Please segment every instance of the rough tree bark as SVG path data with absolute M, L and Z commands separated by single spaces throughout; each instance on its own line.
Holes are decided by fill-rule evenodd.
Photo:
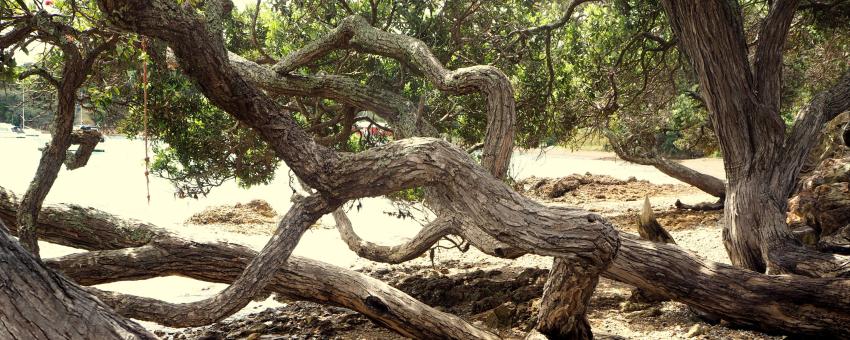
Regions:
M 640 240 L 637 236 L 619 233 L 622 241 L 618 255 L 602 276 L 632 285 L 651 294 L 685 303 L 701 312 L 718 316 L 731 323 L 774 332 L 778 331 L 796 334 L 843 336 L 850 334 L 850 328 L 837 319 L 850 320 L 850 280 L 835 278 L 812 278 L 790 275 L 765 275 L 723 264 L 707 261 L 673 244 L 666 244 Z M 423 245 L 424 238 L 415 238 L 401 245 L 386 248 L 407 256 L 418 256 L 416 249 L 428 249 L 430 245 Z M 371 260 L 381 262 L 398 255 L 384 253 L 385 259 L 372 252 L 357 252 Z M 360 238 L 352 239 L 344 238 L 351 249 L 364 246 L 355 242 Z M 476 238 L 467 238 L 477 249 Z M 488 253 L 495 256 L 500 254 Z
M 766 275 L 704 260 L 672 244 L 660 244 L 639 240 L 636 235 L 620 234 L 623 241 L 619 255 L 602 275 L 718 315 L 732 323 L 752 326 L 765 330 L 801 334 L 847 336 L 850 330 L 850 280 L 845 279 Z M 50 242 L 95 251 L 47 260 L 47 264 L 62 271 L 78 282 L 87 285 L 168 275 L 181 275 L 205 281 L 229 283 L 238 278 L 244 267 L 256 253 L 244 247 L 225 243 L 203 244 L 186 241 L 152 225 L 137 221 L 122 220 L 102 211 L 71 205 L 47 205 L 40 217 L 39 238 Z M 425 319 L 446 320 L 439 314 L 428 314 L 431 310 L 412 299 L 392 296 L 402 294 L 366 276 L 315 261 L 292 256 L 275 276 L 267 291 L 293 298 L 340 305 L 363 313 L 380 324 L 404 334 L 435 334 L 418 332 L 442 332 L 439 339 L 463 333 L 455 328 L 462 324 L 450 323 L 435 330 L 420 322 Z M 16 208 L 14 196 L 0 189 L 0 220 L 13 223 Z M 377 313 L 364 299 L 372 295 L 388 306 L 389 312 Z M 121 306 L 130 313 L 140 313 L 132 302 Z M 151 315 L 132 314 L 143 319 L 167 323 Z M 426 313 L 427 317 L 411 317 L 417 313 Z M 420 255 L 427 251 L 428 247 L 421 247 Z M 12 232 L 18 230 L 11 224 Z
M 339 155 L 316 145 L 268 100 L 229 68 L 226 53 L 217 38 L 202 28 L 203 22 L 187 11 L 170 3 L 139 1 L 103 1 L 98 2 L 110 18 L 121 27 L 164 39 L 171 45 L 183 69 L 199 83 L 202 90 L 214 103 L 255 129 L 269 141 L 278 153 L 309 186 L 316 189 L 321 195 L 341 200 L 367 195 L 380 195 L 410 186 L 426 184 L 444 186 L 446 200 L 454 211 L 464 219 L 461 225 L 484 231 L 498 240 L 524 250 L 546 255 L 564 257 L 563 235 L 574 235 L 576 230 L 567 226 L 575 226 L 579 219 L 569 217 L 568 210 L 547 209 L 541 210 L 520 199 L 514 199 L 514 193 L 495 184 L 478 168 L 459 161 L 461 153 L 440 141 L 426 140 L 402 141 L 355 155 Z M 472 179 L 485 179 L 482 186 L 471 186 L 469 182 L 447 180 L 458 174 L 471 174 Z M 583 217 L 592 226 L 603 220 L 595 216 L 573 211 Z M 596 262 L 597 254 L 587 258 L 573 256 L 568 258 L 581 261 Z M 800 327 L 770 321 L 761 323 L 773 327 Z M 592 227 L 598 233 L 606 234 L 605 228 Z M 617 247 L 597 245 L 611 251 Z M 517 229 L 534 230 L 532 234 Z M 557 236 L 549 232 L 560 230 Z M 503 211 L 492 211 L 493 206 Z M 539 224 L 548 228 L 535 228 Z
M 155 336 L 136 323 L 118 316 L 106 305 L 92 296 L 83 288 L 47 267 L 9 236 L 4 223 L 0 220 L 0 246 L 3 250 L 0 254 L 0 270 L 4 271 L 0 279 L 0 338 L 11 339 L 156 339 Z
M 256 130 L 290 166 L 299 178 L 325 198 L 337 204 L 351 198 L 380 195 L 415 186 L 430 186 L 436 188 L 451 203 L 441 210 L 463 217 L 463 223 L 498 240 L 538 254 L 561 257 L 575 264 L 602 270 L 617 250 L 617 237 L 610 225 L 599 217 L 580 210 L 546 208 L 519 195 L 474 164 L 465 153 L 447 143 L 431 139 L 413 139 L 400 141 L 354 155 L 338 154 L 315 143 L 269 98 L 250 84 L 230 67 L 220 36 L 209 31 L 195 13 L 170 2 L 156 1 L 102 1 L 98 4 L 117 26 L 163 39 L 172 47 L 183 71 L 198 81 L 200 89 L 217 105 Z M 489 112 L 509 113 L 495 117 L 487 129 L 498 133 L 489 133 L 484 147 L 498 152 L 487 156 L 495 164 L 504 164 L 498 160 L 510 155 L 513 131 L 513 100 L 512 89 L 503 74 L 490 67 L 474 67 L 446 73 L 420 42 L 408 41 L 412 46 L 410 56 L 400 44 L 375 45 L 373 52 L 416 61 L 422 58 L 424 66 L 447 91 L 463 92 L 478 89 L 488 94 Z M 309 45 L 306 50 L 319 51 L 300 55 L 319 55 L 327 49 L 323 44 Z M 263 267 L 263 273 L 269 273 L 285 261 L 285 257 Z M 307 59 L 293 56 L 292 63 L 282 69 L 296 66 Z M 381 35 L 379 31 L 360 25 L 366 35 Z M 383 36 L 397 41 L 410 38 L 400 36 Z M 454 174 L 469 175 L 460 181 Z M 253 285 L 262 286 L 263 281 L 256 281 Z M 353 24 L 358 19 L 347 19 Z
M 273 69 L 282 75 L 318 59 L 334 50 L 346 48 L 391 57 L 423 73 L 438 88 L 449 93 L 464 93 L 476 89 L 487 95 L 488 126 L 483 148 L 482 166 L 494 177 L 500 179 L 506 176 L 513 145 L 515 114 L 513 91 L 509 80 L 499 69 L 487 66 L 478 66 L 449 71 L 444 68 L 423 42 L 406 36 L 384 32 L 369 25 L 366 20 L 358 16 L 345 18 L 334 30 L 281 60 Z M 587 304 L 598 281 L 599 267 L 570 263 L 561 258 L 555 258 L 556 268 L 549 277 L 544 293 L 538 330 L 550 338 L 591 338 L 592 334 L 585 313 Z M 445 218 L 452 205 L 445 205 L 440 190 L 431 188 L 427 200 Z M 428 225 L 418 237 L 438 237 L 439 232 L 432 232 L 434 226 Z M 341 216 L 334 216 L 342 226 L 351 224 L 340 220 Z M 369 248 L 369 243 L 359 249 Z M 379 246 L 377 251 L 387 251 Z M 340 227 L 343 232 L 350 228 Z
M 594 268 L 582 268 L 571 264 L 561 258 L 555 258 L 546 283 L 540 303 L 540 309 L 536 330 L 549 339 L 592 339 L 593 335 L 586 314 L 587 306 L 599 279 L 599 272 Z
M 844 76 L 830 88 L 818 94 L 797 116 L 791 131 L 787 133 L 779 114 L 783 46 L 797 6 L 798 0 L 780 0 L 772 2 L 769 13 L 761 25 L 752 66 L 748 58 L 749 54 L 743 31 L 741 10 L 735 1 L 712 1 L 682 2 L 666 0 L 662 3 L 681 47 L 691 59 L 699 80 L 701 93 L 706 102 L 723 153 L 727 182 L 724 216 L 724 241 L 731 260 L 736 265 L 756 271 L 785 272 L 816 276 L 847 275 L 848 258 L 818 253 L 802 248 L 785 221 L 787 201 L 806 155 L 816 142 L 820 131 L 825 123 L 850 107 L 850 74 Z
M 106 212 L 74 205 L 46 205 L 39 219 L 39 238 L 46 241 L 92 251 L 46 260 L 47 265 L 62 272 L 84 286 L 127 280 L 136 280 L 169 275 L 179 275 L 210 282 L 231 283 L 237 279 L 257 252 L 243 246 L 227 243 L 198 243 L 183 239 L 163 229 L 140 221 L 120 219 Z M 382 282 L 361 274 L 314 260 L 293 256 L 277 272 L 266 290 L 289 298 L 337 305 L 360 312 L 379 324 L 406 336 L 417 338 L 444 338 L 465 339 L 494 338 L 492 334 L 477 329 L 461 319 L 431 308 Z M 162 311 L 168 305 L 152 300 L 94 290 L 89 290 L 124 316 L 151 321 L 170 326 L 178 326 L 183 322 Z M 17 233 L 14 215 L 19 203 L 14 195 L 0 188 L 0 222 L 7 221 L 13 233 Z
M 180 317 L 182 324 L 202 324 L 224 316 L 263 291 L 274 280 L 276 271 L 285 264 L 303 229 L 321 215 L 333 210 L 348 199 L 385 194 L 416 186 L 431 186 L 444 204 L 437 213 L 459 219 L 458 227 L 470 231 L 470 243 L 476 240 L 475 234 L 496 240 L 520 251 L 552 256 L 570 268 L 585 268 L 586 274 L 573 270 L 563 282 L 580 282 L 571 293 L 561 290 L 544 298 L 559 301 L 557 294 L 566 293 L 572 296 L 553 304 L 567 311 L 556 318 L 580 316 L 585 302 L 598 272 L 606 269 L 621 245 L 617 233 L 599 216 L 577 209 L 542 206 L 519 195 L 468 158 L 463 151 L 445 142 L 431 139 L 403 140 L 354 155 L 338 154 L 313 142 L 278 105 L 237 73 L 231 66 L 217 30 L 207 30 L 208 21 L 226 11 L 227 5 L 216 1 L 206 2 L 205 18 L 199 17 L 195 10 L 170 1 L 148 0 L 99 0 L 98 4 L 109 19 L 118 27 L 163 39 L 172 47 L 183 70 L 198 83 L 201 90 L 215 104 L 257 131 L 296 174 L 319 193 L 297 203 L 282 221 L 272 240 L 223 293 L 191 306 L 200 310 L 121 296 L 122 309 L 130 313 L 152 312 L 157 317 Z M 732 321 L 749 322 L 771 328 L 806 333 L 847 334 L 847 286 L 844 280 L 768 276 L 705 263 L 674 247 L 655 245 L 649 247 L 624 235 L 622 247 L 641 256 L 617 267 L 616 261 L 606 273 L 688 301 L 704 304 L 703 309 L 720 311 Z M 283 61 L 278 70 L 287 70 L 323 53 L 334 44 L 416 61 L 426 50 L 414 41 L 409 50 L 392 45 L 371 45 L 358 39 L 359 35 L 388 37 L 357 23 L 358 19 L 349 19 L 352 30 L 331 38 L 331 45 L 315 44 Z M 433 79 L 444 82 L 450 91 L 454 75 L 479 86 L 454 88 L 458 91 L 477 89 L 487 92 L 491 112 L 512 112 L 513 98 L 506 102 L 510 89 L 500 88 L 499 75 L 486 69 L 466 73 L 455 71 L 445 73 L 434 67 Z M 489 134 L 485 146 L 490 145 L 496 153 L 487 153 L 495 162 L 511 152 L 513 116 L 510 121 L 489 123 L 506 134 Z M 711 300 L 706 293 L 727 296 L 731 290 L 736 295 L 728 300 L 698 302 L 694 297 Z M 656 283 L 659 271 L 677 279 Z M 830 292 L 812 296 L 813 288 L 827 286 Z M 735 286 L 741 277 L 757 288 Z M 774 284 L 779 286 L 784 295 L 772 296 Z M 812 303 L 813 307 L 799 308 L 800 300 Z M 645 256 L 659 255 L 658 260 L 663 262 L 649 261 Z M 720 281 L 705 272 L 719 272 Z M 690 280 L 702 280 L 699 286 L 688 284 Z M 142 309 L 155 303 L 162 308 Z M 689 287 L 689 291 L 680 291 L 677 285 Z M 558 329 L 562 335 L 574 330 Z M 736 301 L 749 303 L 744 306 L 736 306 Z M 616 260 L 629 257 L 623 253 Z

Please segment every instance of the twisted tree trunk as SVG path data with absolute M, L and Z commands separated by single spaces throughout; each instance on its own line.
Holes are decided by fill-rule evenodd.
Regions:
M 793 188 L 807 154 L 817 142 L 824 124 L 850 107 L 850 74 L 846 74 L 833 86 L 816 95 L 798 114 L 788 134 L 779 113 L 783 46 L 799 0 L 780 0 L 772 2 L 770 9 L 760 28 L 752 66 L 743 30 L 741 10 L 736 2 L 718 1 L 681 2 L 666 0 L 662 3 L 681 47 L 691 59 L 723 153 L 727 182 L 724 217 L 724 243 L 733 264 L 759 272 L 787 272 L 813 276 L 847 276 L 850 258 L 823 254 L 803 248 L 786 223 L 787 200 Z
M 219 35 L 196 17 L 196 13 L 169 2 L 159 1 L 104 1 L 98 3 L 117 26 L 163 39 L 172 47 L 183 70 L 198 81 L 201 90 L 217 105 L 256 130 L 290 166 L 298 177 L 334 206 L 348 199 L 384 194 L 418 185 L 430 186 L 444 204 L 439 213 L 455 217 L 476 232 L 531 252 L 564 258 L 574 265 L 600 270 L 607 265 L 617 248 L 616 233 L 604 220 L 578 210 L 546 208 L 519 195 L 472 163 L 465 153 L 441 141 L 417 139 L 404 140 L 353 155 L 338 154 L 315 143 L 272 100 L 252 86 L 231 67 Z M 474 67 L 447 72 L 433 57 L 422 42 L 408 37 L 379 31 L 353 16 L 345 20 L 340 27 L 283 60 L 275 69 L 281 74 L 339 48 L 353 48 L 394 58 L 418 68 L 442 90 L 461 94 L 476 89 L 487 94 L 489 118 L 483 163 L 492 175 L 504 176 L 513 144 L 514 112 L 513 92 L 506 76 L 493 67 Z M 264 264 L 261 271 L 268 276 L 286 260 L 279 257 L 277 261 Z M 213 2 L 206 5 L 213 6 L 211 13 L 219 13 L 221 5 Z M 254 286 L 262 287 L 263 281 L 255 281 Z M 257 258 L 264 257 L 265 250 Z
M 591 336 L 584 320 L 585 305 L 599 273 L 689 303 L 736 323 L 750 324 L 769 329 L 809 334 L 849 335 L 850 316 L 850 286 L 845 279 L 821 279 L 765 275 L 703 261 L 676 247 L 634 240 L 630 235 L 618 235 L 602 217 L 579 209 L 543 206 L 519 195 L 498 179 L 506 169 L 513 142 L 513 97 L 509 82 L 499 71 L 489 67 L 475 67 L 452 71 L 445 70 L 420 41 L 376 30 L 352 17 L 325 37 L 284 59 L 275 69 L 284 73 L 338 48 L 349 48 L 388 56 L 417 67 L 442 90 L 463 93 L 477 89 L 487 94 L 489 120 L 483 169 L 468 158 L 464 151 L 438 140 L 417 138 L 399 141 L 353 155 L 337 153 L 313 141 L 284 110 L 233 67 L 221 39 L 218 20 L 229 8 L 227 3 L 208 1 L 202 18 L 195 9 L 167 0 L 98 0 L 105 15 L 117 27 L 160 38 L 172 47 L 181 66 L 212 102 L 258 132 L 299 177 L 318 193 L 297 203 L 283 219 L 269 244 L 255 257 L 231 268 L 246 267 L 225 291 L 209 299 L 185 305 L 174 305 L 135 297 L 95 292 L 128 315 L 149 318 L 178 325 L 202 325 L 225 317 L 277 282 L 279 269 L 296 262 L 289 255 L 306 227 L 349 199 L 381 195 L 416 186 L 428 186 L 439 204 L 435 209 L 443 222 L 454 224 L 434 233 L 426 232 L 415 242 L 428 242 L 442 232 L 457 231 L 475 245 L 499 255 L 528 252 L 555 257 L 555 268 L 547 286 L 540 330 L 550 336 Z M 89 263 L 87 275 L 124 277 L 211 270 L 209 262 L 197 267 L 179 260 L 209 256 L 205 245 L 166 242 L 160 235 L 144 229 L 141 235 L 152 235 L 154 242 L 123 251 L 135 256 L 127 258 L 114 251 L 96 252 L 63 258 L 55 265 L 63 267 Z M 359 310 L 405 335 L 428 337 L 437 334 L 455 339 L 491 336 L 445 314 L 434 313 L 402 297 L 389 298 L 393 291 L 366 286 L 369 295 L 350 298 L 355 292 L 333 287 L 347 297 L 333 300 Z M 676 4 L 667 1 L 666 6 L 678 35 L 707 29 L 692 22 L 677 25 L 677 20 L 695 20 L 704 10 L 709 21 L 729 20 L 731 9 L 715 2 Z M 746 126 L 778 141 L 774 121 L 753 122 L 744 117 L 730 117 L 727 113 L 743 108 L 760 114 L 771 107 L 750 102 L 727 102 L 709 96 L 709 110 L 718 109 L 729 123 L 714 126 Z M 696 53 L 703 91 L 710 94 L 776 94 L 775 85 L 770 78 L 753 93 L 748 79 L 717 83 L 705 66 L 712 63 Z M 406 250 L 396 261 L 423 248 L 388 248 L 370 252 L 370 244 L 360 244 L 362 253 L 377 257 Z M 310 276 L 311 285 L 329 279 L 332 283 L 353 282 L 326 272 L 327 277 Z M 729 71 L 738 76 L 748 69 L 744 52 L 744 65 L 733 62 Z M 772 55 L 757 53 L 757 65 L 774 65 Z M 809 264 L 795 271 L 824 273 L 825 266 Z M 741 152 L 769 159 L 748 143 Z M 727 173 L 745 165 L 739 162 L 727 162 Z M 66 239 L 80 236 L 80 231 L 56 233 Z M 216 252 L 232 254 L 233 249 L 212 245 Z M 746 178 L 736 171 L 729 185 Z M 738 152 L 727 143 L 723 154 Z M 720 134 L 721 143 L 735 133 Z M 179 258 L 163 256 L 163 252 L 174 252 Z M 754 203 L 750 197 L 741 197 L 742 202 Z M 113 265 L 100 267 L 96 259 Z M 715 27 L 726 39 L 724 27 Z M 785 22 L 780 14 L 771 21 Z M 425 321 L 415 313 L 428 313 Z M 143 261 L 127 270 L 134 260 Z M 733 39 L 731 47 L 742 47 Z

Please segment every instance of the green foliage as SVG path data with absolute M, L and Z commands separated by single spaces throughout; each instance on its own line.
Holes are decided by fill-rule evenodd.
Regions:
M 191 83 L 175 71 L 164 71 L 155 74 L 151 80 L 148 109 L 149 120 L 148 132 L 154 141 L 155 156 L 150 169 L 157 175 L 170 180 L 176 185 L 178 195 L 190 197 L 205 195 L 213 188 L 234 177 L 241 187 L 271 182 L 278 164 L 276 156 L 254 132 L 241 126 L 229 115 L 212 105 Z M 130 136 L 141 137 L 145 130 L 143 106 L 133 106 L 119 129 Z
M 235 11 L 223 24 L 226 48 L 254 61 L 271 62 L 290 54 L 334 28 L 344 16 L 359 14 L 376 27 L 421 39 L 448 69 L 490 64 L 502 70 L 512 82 L 517 103 L 517 145 L 524 147 L 568 145 L 607 128 L 645 151 L 684 157 L 715 154 L 718 148 L 687 57 L 679 52 L 666 18 L 657 1 L 620 0 L 582 4 L 565 26 L 550 31 L 524 35 L 520 30 L 557 21 L 562 16 L 568 1 L 489 0 L 469 1 L 406 0 L 373 2 L 365 1 L 275 0 Z M 242 127 L 203 97 L 189 80 L 164 66 L 164 45 L 151 40 L 151 58 L 142 55 L 138 36 L 124 36 L 115 50 L 101 60 L 80 92 L 81 104 L 98 124 L 107 129 L 118 126 L 121 132 L 137 137 L 144 131 L 141 92 L 141 62 L 150 65 L 149 131 L 155 147 L 153 173 L 172 180 L 186 196 L 202 195 L 224 181 L 235 178 L 243 187 L 272 180 L 279 161 L 253 131 Z M 392 59 L 353 51 L 337 51 L 295 72 L 314 74 L 341 74 L 368 85 L 400 93 L 414 103 L 425 97 L 423 117 L 443 135 L 466 147 L 483 141 L 486 124 L 485 100 L 479 92 L 461 96 L 440 92 L 417 71 Z M 849 5 L 840 4 L 826 12 L 815 9 L 800 11 L 785 48 L 782 116 L 789 125 L 797 111 L 848 67 L 845 54 L 850 48 Z M 327 137 L 352 129 L 339 123 L 309 130 L 340 115 L 347 108 L 329 99 L 282 97 L 276 98 L 301 125 L 318 137 Z M 356 153 L 387 142 L 390 137 L 351 135 L 331 147 Z M 745 30 L 753 33 L 768 9 L 764 2 L 743 3 Z M 66 16 L 79 28 L 101 25 L 93 0 L 77 2 L 85 16 Z M 29 83 L 44 104 L 34 105 L 49 118 L 51 94 L 43 82 L 33 78 Z M 15 90 L 0 93 L 0 119 L 14 120 Z M 19 85 L 9 80 L 21 70 L 4 50 L 0 73 L 11 89 Z M 62 67 L 62 55 L 55 50 L 42 56 L 38 64 L 55 74 Z M 420 200 L 422 189 L 412 189 L 393 196 L 402 200 Z M 69 2 L 58 2 L 57 9 L 69 15 Z M 196 6 L 200 3 L 191 0 L 187 6 Z
M 425 192 L 424 188 L 420 187 L 415 187 L 387 195 L 390 200 L 411 203 L 418 202 L 422 202 L 424 198 Z

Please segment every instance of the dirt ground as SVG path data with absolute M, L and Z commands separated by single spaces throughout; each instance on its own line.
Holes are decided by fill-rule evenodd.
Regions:
M 508 338 L 520 338 L 535 324 L 537 308 L 551 260 L 530 254 L 513 261 L 489 257 L 473 249 L 463 254 L 455 250 L 440 250 L 433 264 L 426 255 L 402 265 L 389 265 L 360 260 L 354 269 L 385 281 L 424 302 L 439 309 L 459 315 L 480 327 L 486 328 Z M 636 205 L 623 202 L 635 202 L 647 195 L 660 204 L 654 207 L 659 222 L 668 229 L 679 244 L 710 260 L 728 263 L 720 238 L 719 211 L 697 212 L 677 210 L 669 203 L 679 196 L 709 198 L 689 186 L 670 184 L 657 184 L 635 179 L 620 180 L 606 176 L 586 174 L 569 176 L 558 180 L 529 178 L 516 184 L 529 195 L 549 204 L 563 204 L 576 205 L 599 211 L 624 231 L 633 233 L 639 212 Z M 296 301 L 283 301 L 283 305 L 256 311 L 240 317 L 232 317 L 212 326 L 187 329 L 156 329 L 160 336 L 175 339 L 402 339 L 399 335 L 379 327 L 364 317 L 347 309 Z M 602 278 L 591 301 L 588 315 L 596 338 L 605 339 L 783 339 L 750 330 L 735 329 L 723 324 L 710 325 L 703 322 L 683 304 L 671 301 L 653 304 L 640 304 L 627 301 L 632 287 Z M 276 228 L 273 223 L 249 224 L 240 233 L 268 235 Z M 549 194 L 559 183 L 568 182 L 557 189 L 570 188 L 558 195 Z M 241 229 L 230 224 L 227 229 Z M 217 228 L 217 223 L 205 227 Z

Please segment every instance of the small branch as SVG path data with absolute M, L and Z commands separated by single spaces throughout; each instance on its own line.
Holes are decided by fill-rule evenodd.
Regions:
M 233 53 L 229 53 L 230 64 L 238 73 L 267 92 L 283 95 L 329 98 L 342 103 L 374 112 L 389 122 L 395 131 L 403 136 L 428 136 L 437 134 L 433 126 L 423 121 L 417 126 L 408 117 L 415 117 L 417 110 L 416 104 L 396 93 L 377 87 L 362 84 L 358 81 L 341 75 L 280 75 L 263 66 L 259 65 Z
M 479 150 L 483 148 L 484 144 L 482 143 L 478 143 L 466 149 L 467 154 L 468 153 L 472 153 Z
M 572 0 L 567 7 L 563 15 L 557 21 L 547 24 L 539 26 L 512 31 L 506 36 L 509 38 L 514 35 L 518 34 L 525 36 L 536 34 L 542 32 L 549 32 L 562 27 L 569 21 L 578 5 L 588 2 L 599 1 L 597 0 Z
M 37 66 L 33 66 L 22 72 L 18 77 L 18 80 L 23 80 L 31 76 L 38 76 L 46 81 L 56 89 L 58 90 L 60 87 L 59 81 L 43 68 Z
M 34 24 L 27 23 L 16 27 L 10 31 L 0 36 L 0 49 L 6 49 L 13 45 L 22 41 L 32 33 L 35 32 L 36 29 Z M 32 20 L 28 16 L 27 20 Z
M 262 0 L 257 0 L 256 2 L 255 9 L 252 15 L 251 22 L 251 39 L 254 46 L 260 53 L 263 58 L 262 60 L 258 61 L 258 63 L 263 64 L 271 64 L 275 62 L 275 59 L 270 56 L 266 51 L 264 47 L 260 43 L 257 37 L 256 26 L 257 28 L 257 21 L 261 6 Z
M 417 258 L 426 252 L 443 237 L 452 233 L 454 221 L 439 218 L 425 225 L 420 232 L 409 241 L 399 245 L 393 246 L 382 246 L 361 239 L 354 231 L 350 220 L 344 211 L 338 209 L 332 213 L 342 240 L 349 246 L 349 248 L 359 256 L 366 259 L 378 262 L 394 264 L 402 263 Z
M 356 117 L 354 120 L 355 123 L 360 121 L 364 121 L 369 122 L 370 125 L 387 132 L 393 132 L 393 129 L 390 128 L 386 126 L 382 125 L 371 118 L 367 116 L 359 116 L 361 117 Z
M 674 204 L 677 209 L 681 210 L 704 211 L 714 211 L 723 210 L 724 206 L 724 201 L 722 198 L 715 203 L 705 202 L 692 205 L 684 203 L 678 200 Z

